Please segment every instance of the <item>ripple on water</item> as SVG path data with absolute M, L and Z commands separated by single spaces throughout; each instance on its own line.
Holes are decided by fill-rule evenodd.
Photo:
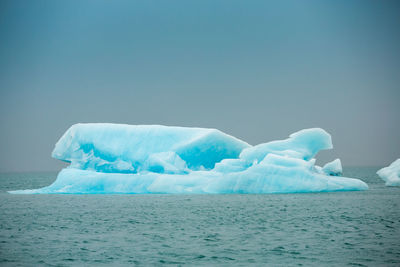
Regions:
M 400 208 L 400 189 L 384 187 L 370 169 L 352 169 L 355 177 L 367 179 L 371 190 L 363 192 L 347 192 L 312 194 L 250 195 L 85 195 L 9 195 L 6 190 L 40 187 L 50 183 L 55 176 L 24 176 L 0 177 L 0 206 L 0 264 L 5 265 L 78 265 L 115 264 L 128 265 L 132 264 L 151 265 L 167 264 L 214 265 L 304 265 L 400 266 Z

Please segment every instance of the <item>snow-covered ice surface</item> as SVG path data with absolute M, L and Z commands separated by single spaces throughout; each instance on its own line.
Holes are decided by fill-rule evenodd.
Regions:
M 365 190 L 369 187 L 359 179 L 340 177 L 342 170 L 340 160 L 336 160 L 321 167 L 315 165 L 315 156 L 320 150 L 332 148 L 331 136 L 321 128 L 307 129 L 291 134 L 288 139 L 270 142 L 252 146 L 243 141 L 214 129 L 159 126 L 161 125 L 128 125 L 98 123 L 94 124 L 75 124 L 58 141 L 52 154 L 53 157 L 72 164 L 60 172 L 55 182 L 49 186 L 39 189 L 10 191 L 10 193 L 28 194 L 43 193 L 101 194 L 110 193 L 224 193 L 281 193 Z
M 400 186 L 400 159 L 398 159 L 393 162 L 387 167 L 385 167 L 377 171 L 378 176 L 384 180 L 387 187 L 388 186 Z

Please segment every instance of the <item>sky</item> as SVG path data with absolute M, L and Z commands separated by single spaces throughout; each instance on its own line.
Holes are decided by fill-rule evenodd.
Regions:
M 340 157 L 344 166 L 384 166 L 400 157 L 400 3 L 396 1 L 233 1 L 204 0 L 200 1 L 51 1 L 38 1 L 2 0 L 0 7 L 0 172 L 47 171 L 59 170 L 64 164 L 50 157 L 55 143 L 71 125 L 81 122 L 107 122 L 133 124 L 156 124 L 216 128 L 254 145 L 286 137 L 293 132 L 306 128 L 321 127 L 332 135 L 334 150 L 321 152 L 317 157 L 317 165 Z

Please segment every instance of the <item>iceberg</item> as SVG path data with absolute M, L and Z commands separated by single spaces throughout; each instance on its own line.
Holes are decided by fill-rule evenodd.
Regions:
M 180 194 L 255 193 L 287 193 L 365 190 L 369 187 L 359 179 L 340 177 L 342 170 L 340 160 L 336 160 L 321 167 L 315 165 L 315 157 L 320 150 L 333 148 L 330 134 L 319 128 L 305 129 L 292 134 L 287 139 L 269 142 L 253 146 L 232 136 L 215 129 L 164 126 L 160 125 L 130 125 L 99 123 L 75 124 L 68 129 L 56 144 L 51 157 L 70 163 L 68 167 L 60 171 L 54 183 L 44 188 L 12 191 L 9 193 L 20 194 L 60 193 L 69 194 L 106 194 L 110 193 L 133 194 L 166 193 Z
M 393 162 L 387 167 L 385 167 L 377 171 L 377 173 L 380 178 L 385 181 L 385 185 L 388 186 L 400 186 L 400 158 Z

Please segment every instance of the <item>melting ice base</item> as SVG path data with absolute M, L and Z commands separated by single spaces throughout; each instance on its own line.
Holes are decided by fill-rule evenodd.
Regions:
M 400 186 L 400 159 L 397 159 L 387 167 L 381 169 L 377 171 L 377 174 L 385 181 L 385 185 L 388 186 Z
M 10 193 L 72 193 L 76 194 L 103 193 L 253 193 L 281 193 L 338 191 L 353 190 L 365 190 L 369 188 L 362 180 L 340 177 L 342 169 L 340 160 L 336 160 L 322 167 L 316 166 L 314 157 L 320 150 L 332 148 L 331 136 L 323 130 L 318 128 L 302 130 L 293 134 L 287 139 L 252 146 L 243 141 L 215 129 L 172 127 L 156 125 L 86 124 L 76 124 L 71 127 L 57 143 L 52 155 L 55 158 L 72 163 L 69 167 L 62 170 L 54 183 L 41 189 L 10 191 Z

